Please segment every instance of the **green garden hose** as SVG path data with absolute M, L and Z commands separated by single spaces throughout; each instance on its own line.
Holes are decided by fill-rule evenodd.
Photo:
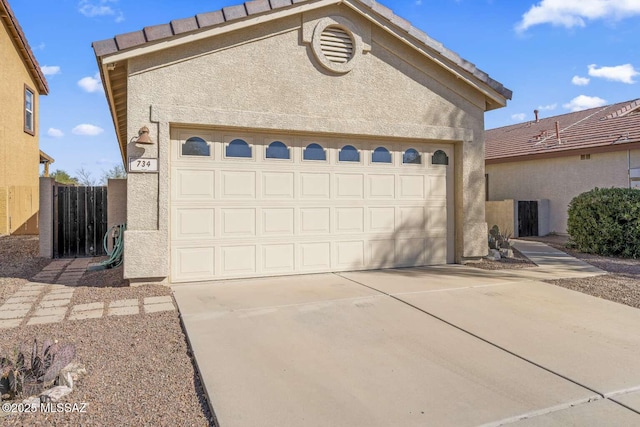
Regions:
M 124 240 L 124 232 L 126 228 L 126 224 L 118 224 L 113 226 L 108 230 L 103 239 L 103 246 L 106 253 L 109 258 L 104 261 L 89 267 L 90 270 L 99 270 L 119 267 L 123 263 Z M 109 251 L 108 246 L 110 237 L 113 237 L 114 241 L 112 250 Z

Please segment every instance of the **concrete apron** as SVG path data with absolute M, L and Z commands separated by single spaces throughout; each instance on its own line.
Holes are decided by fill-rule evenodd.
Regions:
M 173 288 L 210 402 L 221 426 L 460 426 L 512 424 L 525 426 L 602 425 L 638 425 L 640 421 L 640 333 L 640 310 L 531 280 L 516 273 L 501 274 L 460 266 L 341 273 L 183 285 Z

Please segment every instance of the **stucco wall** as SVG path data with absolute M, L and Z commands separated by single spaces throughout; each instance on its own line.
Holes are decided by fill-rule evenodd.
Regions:
M 107 200 L 107 223 L 108 229 L 116 225 L 126 223 L 127 219 L 126 209 L 127 207 L 127 183 L 126 179 L 108 179 Z M 109 250 L 112 250 L 113 242 L 109 241 Z
M 483 137 L 485 100 L 483 96 L 408 47 L 344 7 L 337 6 L 309 15 L 298 15 L 174 49 L 131 59 L 128 64 L 128 134 L 134 136 L 142 125 L 150 125 L 152 139 L 159 144 L 142 149 L 129 143 L 128 156 L 160 157 L 160 174 L 130 174 L 128 178 L 128 230 L 125 236 L 125 278 L 164 277 L 168 272 L 168 168 L 169 124 L 236 127 L 258 130 L 276 129 L 291 132 L 310 132 L 331 135 L 369 136 L 398 140 L 446 141 L 455 143 L 455 193 L 456 260 L 486 255 L 486 225 L 484 215 L 484 152 Z M 371 51 L 362 55 L 353 71 L 343 75 L 332 74 L 317 64 L 308 44 L 302 41 L 302 24 L 330 14 L 345 16 L 356 25 L 358 34 L 370 39 Z M 152 258 L 138 248 L 142 244 L 159 248 Z
M 510 233 L 516 238 L 517 227 L 515 214 L 516 212 L 515 201 L 511 199 L 510 200 L 496 201 L 490 201 L 486 202 L 486 221 L 489 229 L 495 225 L 497 225 L 502 232 Z
M 39 170 L 38 121 L 39 101 L 37 87 L 3 22 L 0 26 L 0 169 L 0 234 L 17 233 L 38 234 L 37 219 L 39 193 L 39 185 L 38 180 Z M 24 132 L 24 84 L 29 86 L 34 93 L 35 105 L 35 136 Z
M 489 200 L 515 199 L 522 200 L 549 199 L 549 232 L 566 233 L 567 221 L 567 208 L 572 198 L 583 192 L 596 188 L 629 187 L 628 172 L 628 151 L 621 151 L 609 153 L 591 154 L 589 160 L 581 160 L 579 155 L 557 158 L 486 165 L 486 172 L 489 177 Z M 640 150 L 630 151 L 631 167 L 640 167 Z

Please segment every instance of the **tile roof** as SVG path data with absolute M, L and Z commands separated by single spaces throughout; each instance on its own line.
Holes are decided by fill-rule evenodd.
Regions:
M 264 14 L 277 9 L 293 7 L 301 3 L 309 3 L 313 0 L 253 0 L 238 5 L 225 7 L 221 10 L 197 15 L 189 18 L 174 20 L 166 24 L 146 27 L 142 30 L 118 35 L 112 38 L 92 43 L 97 57 L 101 57 L 184 34 L 196 32 L 218 26 L 230 21 L 240 20 L 253 15 Z M 373 0 L 349 0 L 366 6 L 415 39 L 443 58 L 468 72 L 507 99 L 511 99 L 513 92 L 489 76 L 489 75 L 430 37 L 404 19 L 396 15 L 388 8 Z
M 23 57 L 27 65 L 29 70 L 37 84 L 39 93 L 46 96 L 49 92 L 48 84 L 44 75 L 30 47 L 26 37 L 13 12 L 8 3 L 8 0 L 0 0 L 0 18 L 4 21 L 8 28 L 10 33 L 18 46 L 18 49 Z
M 589 149 L 619 149 L 620 144 L 640 142 L 640 99 L 605 106 L 546 118 L 489 130 L 485 131 L 485 159 L 488 163 L 509 160 L 532 158 L 543 156 L 568 155 L 567 151 Z M 556 132 L 556 122 L 559 133 Z

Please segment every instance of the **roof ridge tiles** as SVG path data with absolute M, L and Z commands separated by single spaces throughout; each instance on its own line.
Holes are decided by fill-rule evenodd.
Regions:
M 616 111 L 605 117 L 604 118 L 604 119 L 608 119 L 618 117 L 622 117 L 631 112 L 639 108 L 640 106 L 640 99 L 636 99 L 636 100 Z
M 523 123 L 487 130 L 485 138 L 486 142 L 485 159 L 507 161 L 511 158 L 524 158 L 554 152 L 562 152 L 611 146 L 629 142 L 639 142 L 640 132 L 640 115 L 628 115 L 633 111 L 640 109 L 640 99 L 622 102 L 575 112 L 571 112 L 542 119 L 537 122 Z M 554 121 L 565 125 L 560 131 L 560 138 L 561 144 L 557 144 L 557 136 L 553 125 Z
M 313 1 L 314 0 L 251 0 L 244 3 L 225 7 L 217 11 L 198 14 L 194 16 L 175 20 L 168 23 L 145 27 L 141 30 L 117 35 L 113 38 L 94 42 L 93 47 L 97 57 L 101 57 L 179 35 L 221 25 L 226 22 L 244 19 L 250 16 L 267 13 L 275 10 Z M 367 7 L 413 38 L 483 83 L 507 99 L 511 99 L 513 93 L 501 83 L 493 79 L 485 72 L 477 68 L 475 64 L 462 58 L 455 52 L 447 48 L 441 43 L 435 40 L 403 18 L 397 15 L 389 8 L 374 0 L 349 0 L 355 1 Z

